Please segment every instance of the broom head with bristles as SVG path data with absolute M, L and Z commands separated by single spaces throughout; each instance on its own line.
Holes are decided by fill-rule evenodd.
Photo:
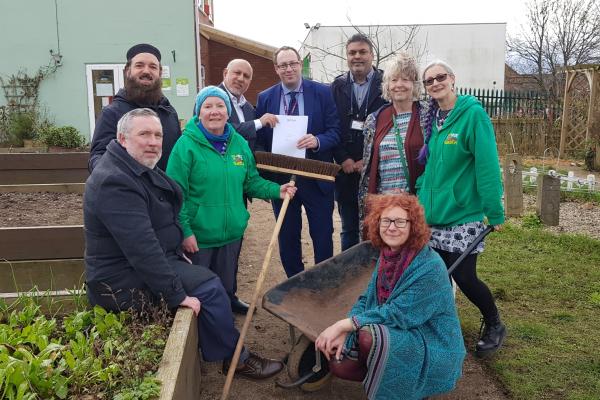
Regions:
M 257 168 L 263 170 L 279 173 L 288 174 L 292 174 L 315 179 L 329 181 L 335 181 L 335 177 L 341 168 L 341 166 L 336 164 L 321 161 L 294 157 L 267 152 L 258 151 L 254 154 Z

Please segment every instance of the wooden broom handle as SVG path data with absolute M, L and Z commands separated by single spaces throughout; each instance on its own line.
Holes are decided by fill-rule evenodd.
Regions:
M 286 192 L 276 223 L 263 263 L 261 271 L 256 285 L 251 303 L 247 312 L 246 316 L 236 347 L 233 357 L 231 360 L 221 398 L 221 400 L 227 400 L 235 372 L 243 346 L 245 337 L 251 321 L 267 272 L 273 248 L 276 242 L 290 201 L 290 196 Z M 295 177 L 293 176 L 290 182 L 292 186 L 295 184 Z

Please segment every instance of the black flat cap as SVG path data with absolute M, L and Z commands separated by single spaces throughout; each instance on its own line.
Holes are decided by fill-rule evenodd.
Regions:
M 127 51 L 126 56 L 127 61 L 130 61 L 132 58 L 141 53 L 148 53 L 153 54 L 157 58 L 160 63 L 161 59 L 161 54 L 159 50 L 155 47 L 149 44 L 137 44 L 132 47 Z

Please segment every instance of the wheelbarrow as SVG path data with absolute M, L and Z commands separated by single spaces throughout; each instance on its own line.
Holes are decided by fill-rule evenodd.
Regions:
M 364 292 L 371 277 L 379 252 L 368 240 L 360 243 L 341 253 L 318 264 L 313 268 L 305 271 L 285 281 L 266 292 L 262 301 L 263 308 L 289 324 L 291 349 L 287 359 L 287 370 L 291 383 L 275 382 L 278 386 L 286 388 L 298 387 L 302 390 L 308 392 L 319 390 L 330 380 L 331 376 L 325 355 L 315 349 L 314 342 L 319 334 L 332 324 L 345 317 L 360 295 Z M 494 227 L 489 226 L 471 243 L 463 254 L 448 270 L 450 275 L 460 263 Z M 301 335 L 296 337 L 295 329 L 299 330 Z
M 290 342 L 292 346 L 287 362 L 288 374 L 293 383 L 286 384 L 277 381 L 278 386 L 287 388 L 298 387 L 304 391 L 316 391 L 326 384 L 331 376 L 325 356 L 315 349 L 314 342 L 319 334 L 326 328 L 335 322 L 344 318 L 366 287 L 371 277 L 375 263 L 379 253 L 369 242 L 362 242 L 339 254 L 318 264 L 313 268 L 305 271 L 285 281 L 266 292 L 263 298 L 263 308 L 290 325 Z M 296 338 L 295 328 L 302 333 Z

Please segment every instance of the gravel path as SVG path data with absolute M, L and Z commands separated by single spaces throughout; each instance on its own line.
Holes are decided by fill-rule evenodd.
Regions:
M 546 226 L 542 229 L 552 232 L 557 233 L 565 232 L 583 234 L 596 239 L 600 240 L 600 206 L 590 202 L 583 203 L 575 202 L 560 202 L 559 226 Z M 524 194 L 524 214 L 531 213 L 535 213 L 536 207 L 536 196 Z M 513 222 L 517 223 L 521 220 L 512 219 Z

